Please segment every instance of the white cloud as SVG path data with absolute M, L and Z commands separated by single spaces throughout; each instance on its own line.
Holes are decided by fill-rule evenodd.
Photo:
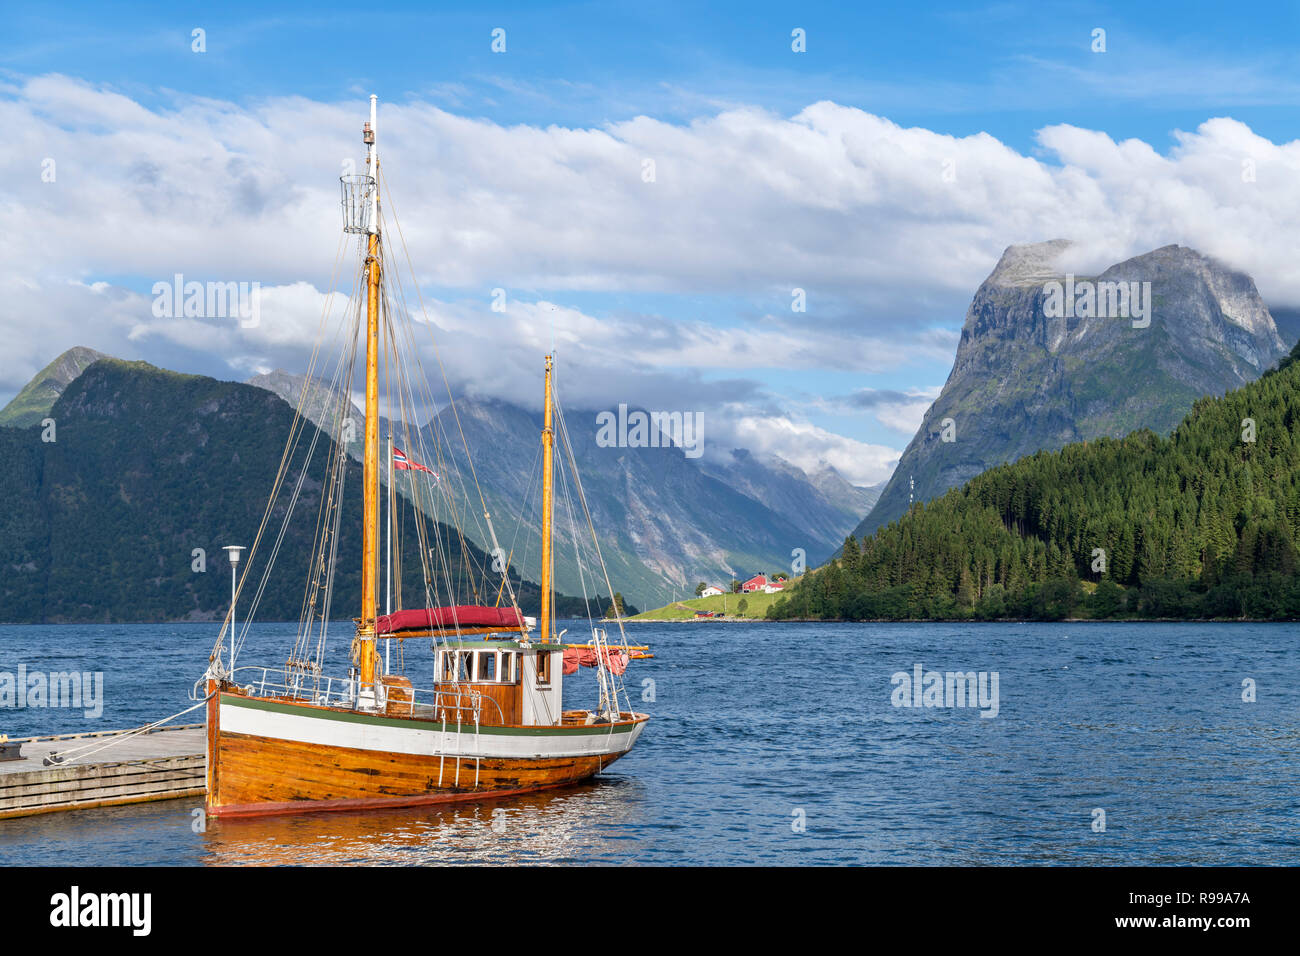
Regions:
M 712 292 L 743 295 L 788 309 L 790 287 L 807 287 L 812 303 L 901 305 L 938 292 L 968 297 L 1007 244 L 1056 236 L 1105 240 L 1118 253 L 1144 251 L 1170 239 L 1237 259 L 1277 294 L 1300 303 L 1300 280 L 1278 265 L 1300 240 L 1278 238 L 1300 203 L 1300 143 L 1274 144 L 1231 119 L 1210 119 L 1163 156 L 1147 144 L 1068 126 L 1045 127 L 1038 140 L 1060 165 L 1025 156 L 985 134 L 956 137 L 898 125 L 855 108 L 820 101 L 789 117 L 738 107 L 679 126 L 643 116 L 599 129 L 504 127 L 415 102 L 382 106 L 382 151 L 421 277 L 442 286 Z M 360 104 L 321 104 L 298 98 L 273 99 L 252 107 L 180 97 L 171 111 L 151 111 L 121 95 L 58 76 L 33 79 L 0 102 L 0 115 L 19 140 L 1 162 L 15 193 L 0 211 L 8 243 L 36 243 L 36 261 L 54 268 L 147 275 L 207 271 L 215 278 L 322 279 L 338 234 L 336 180 L 345 159 L 357 159 Z M 47 156 L 59 163 L 57 183 L 41 183 L 38 163 Z M 1259 166 L 1258 182 L 1243 184 L 1240 162 L 1249 157 Z M 33 214 L 43 225 L 36 235 L 16 227 Z M 641 181 L 644 159 L 655 161 L 656 182 Z
M 921 424 L 925 413 L 940 393 L 941 387 L 909 390 L 905 398 L 889 401 L 883 401 L 874 405 L 874 413 L 877 420 L 890 429 L 909 438 L 914 434 Z
M 706 440 L 716 447 L 745 447 L 760 455 L 773 455 L 781 457 L 808 472 L 829 463 L 850 482 L 860 485 L 870 485 L 885 480 L 898 462 L 901 452 L 885 446 L 864 443 L 828 431 L 812 424 L 777 415 L 769 416 L 742 416 L 733 420 L 724 436 L 706 435 Z
M 760 447 L 774 434 L 858 477 L 877 472 L 895 452 L 766 415 L 786 398 L 764 383 L 763 369 L 881 371 L 949 358 L 968 299 L 1008 244 L 1064 236 L 1106 263 L 1176 241 L 1248 270 L 1272 303 L 1300 304 L 1299 236 L 1292 227 L 1300 210 L 1300 142 L 1276 144 L 1231 119 L 1212 119 L 1178 136 L 1171 150 L 1060 124 L 1039 131 L 1040 155 L 1026 156 L 986 134 L 958 137 L 900 125 L 858 109 L 820 101 L 788 117 L 740 105 L 675 124 L 644 116 L 594 129 L 497 125 L 414 100 L 380 106 L 381 153 L 450 371 L 461 386 L 532 404 L 538 352 L 555 340 L 575 404 L 734 409 L 737 427 Z M 344 161 L 360 157 L 359 127 L 366 105 L 274 97 L 248 106 L 180 95 L 151 109 L 120 93 L 58 75 L 0 87 L 0 121 L 10 138 L 0 160 L 6 191 L 0 203 L 0 331 L 10 345 L 0 370 L 0 385 L 15 389 L 59 351 L 77 343 L 190 370 L 243 376 L 269 367 L 303 368 L 340 238 L 337 183 Z M 144 289 L 179 272 L 192 279 L 263 283 L 260 327 L 152 318 Z M 667 318 L 627 307 L 596 316 L 563 303 L 584 290 L 610 293 L 639 304 L 638 294 L 675 295 L 688 304 L 701 294 L 740 304 L 729 313 Z M 905 435 L 924 403 L 918 398 L 874 409 L 881 423 Z M 337 289 L 352 289 L 353 247 L 347 242 Z M 490 290 L 499 286 L 509 293 L 507 313 L 490 312 Z M 794 287 L 807 290 L 808 312 L 789 312 Z M 42 161 L 55 160 L 56 181 L 42 182 Z M 655 161 L 655 182 L 641 178 L 646 159 Z M 405 272 L 405 256 L 390 229 L 395 258 Z M 1255 182 L 1242 181 L 1245 160 L 1254 163 Z

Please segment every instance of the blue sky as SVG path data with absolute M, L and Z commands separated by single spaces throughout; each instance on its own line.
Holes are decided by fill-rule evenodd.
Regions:
M 1178 146 L 1175 131 L 1194 131 L 1213 117 L 1230 117 L 1268 144 L 1289 144 L 1300 119 L 1300 4 L 1149 3 L 1145 4 L 1035 3 L 860 5 L 751 3 L 490 4 L 383 3 L 372 17 L 355 4 L 8 4 L 0 44 L 0 78 L 15 91 L 33 78 L 57 73 L 175 119 L 182 105 L 211 100 L 210 111 L 262 115 L 298 100 L 364 110 L 364 95 L 378 91 L 387 105 L 424 106 L 502 129 L 611 130 L 645 117 L 690 131 L 730 110 L 756 110 L 787 119 L 822 101 L 945 137 L 991 137 L 1012 153 L 1060 171 L 1061 149 L 1045 146 L 1040 130 L 1065 124 L 1120 140 L 1138 138 L 1162 156 Z M 915 335 L 934 333 L 935 348 L 906 347 L 911 358 L 870 368 L 789 366 L 775 349 L 769 363 L 693 365 L 695 384 L 743 380 L 764 396 L 755 406 L 769 414 L 787 404 L 816 426 L 863 443 L 902 449 L 908 433 L 840 400 L 859 392 L 932 394 L 947 374 L 966 302 L 1006 244 L 1071 234 L 1078 222 L 1041 205 L 1021 216 L 1014 230 L 989 227 L 965 252 L 959 279 L 921 286 L 903 302 L 884 273 L 809 291 L 821 307 L 807 321 L 888 340 L 894 323 Z M 658 288 L 652 276 L 579 280 L 580 265 L 526 281 L 497 280 L 522 298 L 552 302 L 595 318 L 642 316 L 646 324 L 702 322 L 717 330 L 745 329 L 788 307 L 785 286 L 677 275 Z M 79 280 L 144 291 L 164 268 L 113 262 L 99 253 L 49 266 L 71 270 Z M 431 274 L 425 291 L 450 307 L 480 296 L 490 277 Z M 63 114 L 26 96 L 51 128 L 90 136 L 98 121 L 74 110 Z M 290 264 L 265 281 L 319 281 L 313 271 Z M 954 232 L 983 213 L 955 207 L 950 214 Z M 839 221 L 854 230 L 872 231 L 870 212 Z M 194 357 L 194 370 L 219 374 L 223 369 L 210 357 Z M 806 31 L 807 53 L 790 50 L 794 28 Z M 506 54 L 490 50 L 495 28 L 505 29 Z M 205 30 L 206 52 L 191 50 L 193 29 Z M 1107 186 L 1112 205 L 1130 199 L 1112 182 Z M 16 367 L 0 389 L 10 392 L 25 370 Z M 1105 53 L 1092 50 L 1097 28 L 1105 31 Z M 184 363 L 174 348 L 147 354 Z M 891 215 L 890 202 L 873 201 L 880 217 Z M 1168 236 L 1148 225 L 1151 245 Z
M 237 100 L 290 93 L 330 101 L 381 88 L 389 100 L 415 96 L 500 122 L 592 126 L 641 114 L 690 120 L 703 104 L 739 102 L 791 113 L 821 97 L 886 115 L 896 122 L 964 135 L 982 130 L 1019 149 L 1030 148 L 1037 127 L 1064 121 L 1160 145 L 1174 128 L 1192 128 L 1222 105 L 1262 135 L 1286 139 L 1300 111 L 1294 95 L 1300 3 L 1142 3 L 843 4 L 746 2 L 704 4 L 652 3 L 489 4 L 383 3 L 372 17 L 355 4 L 319 3 L 8 4 L 0 57 L 9 69 L 25 73 L 68 72 L 110 84 L 147 102 L 167 90 Z M 499 26 L 507 31 L 507 57 L 490 52 L 490 32 Z M 191 56 L 190 30 L 207 30 L 207 56 Z M 792 54 L 790 30 L 807 30 L 807 53 Z M 1092 54 L 1092 29 L 1107 30 L 1106 56 Z M 373 35 L 376 53 L 367 57 L 362 38 Z M 1163 80 L 1142 88 L 1143 76 Z

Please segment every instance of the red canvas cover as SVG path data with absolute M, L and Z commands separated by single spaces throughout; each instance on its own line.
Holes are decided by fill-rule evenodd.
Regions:
M 576 673 L 580 666 L 585 667 L 597 667 L 598 657 L 594 647 L 571 647 L 564 650 L 562 673 L 567 676 Z M 609 671 L 616 675 L 620 675 L 624 673 L 628 664 L 628 656 L 620 650 L 608 648 L 605 651 L 605 663 Z
M 513 608 L 468 605 L 403 610 L 379 617 L 376 621 L 376 632 L 380 634 L 395 633 L 406 630 L 449 629 L 479 627 L 519 628 L 523 626 L 522 616 Z

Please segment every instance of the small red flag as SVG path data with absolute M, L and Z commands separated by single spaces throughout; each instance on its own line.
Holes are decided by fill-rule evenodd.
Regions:
M 399 449 L 394 446 L 393 450 L 394 466 L 395 470 L 415 470 L 431 474 L 436 479 L 441 478 L 435 471 L 423 465 L 411 460 Z

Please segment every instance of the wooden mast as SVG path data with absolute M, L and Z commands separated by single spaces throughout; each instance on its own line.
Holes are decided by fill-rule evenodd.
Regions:
M 386 589 L 385 614 L 390 615 L 393 609 L 392 603 L 393 591 L 392 581 L 393 575 L 393 542 L 392 538 L 393 514 L 395 504 L 393 443 L 391 419 L 390 420 L 386 449 L 387 487 L 386 500 L 386 528 L 385 561 Z M 391 673 L 391 640 L 386 640 L 384 660 L 384 673 Z M 392 404 L 390 392 L 389 399 L 390 410 Z
M 545 386 L 543 444 L 544 448 L 541 580 L 540 639 L 544 644 L 551 639 L 552 621 L 552 589 L 553 455 L 554 441 L 552 399 L 552 356 L 545 356 Z
M 376 139 L 376 97 L 371 95 L 371 120 L 364 128 L 363 139 L 367 146 L 368 175 L 372 178 L 366 266 L 367 295 L 366 375 L 363 476 L 363 551 L 361 616 L 358 628 L 359 648 L 358 659 L 360 694 L 363 700 L 373 701 L 376 676 L 377 650 L 375 644 L 375 625 L 377 613 L 377 562 L 379 490 L 378 376 L 379 338 L 380 246 L 378 214 L 378 165 Z

